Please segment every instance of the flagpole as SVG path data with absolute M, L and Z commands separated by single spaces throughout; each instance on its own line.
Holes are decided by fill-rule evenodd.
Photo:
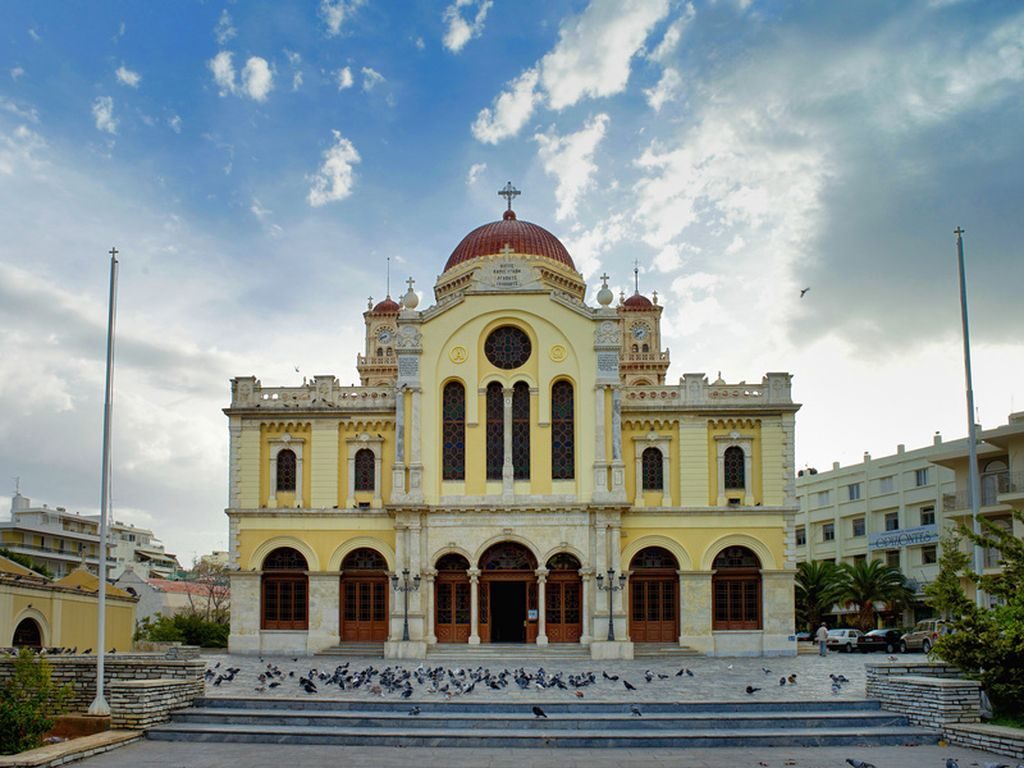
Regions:
M 973 533 L 979 536 L 981 532 L 979 515 L 980 505 L 980 484 L 977 460 L 977 433 L 972 378 L 971 359 L 968 320 L 968 312 L 965 267 L 962 236 L 965 232 L 959 225 L 955 231 L 958 264 L 965 374 L 968 427 L 968 447 L 969 477 L 968 498 L 971 510 Z M 983 554 L 981 546 L 974 542 L 973 563 L 975 572 L 980 575 L 983 570 Z M 982 607 L 984 602 L 980 584 L 975 584 L 975 602 L 978 607 Z
M 116 317 L 116 296 L 118 264 L 116 247 L 108 251 L 111 257 L 106 359 L 106 374 L 102 446 L 101 491 L 98 569 L 98 620 L 96 695 L 88 710 L 89 715 L 110 716 L 110 708 L 104 696 L 104 679 L 106 607 L 106 589 L 108 522 L 110 502 L 110 444 L 114 351 L 114 336 Z

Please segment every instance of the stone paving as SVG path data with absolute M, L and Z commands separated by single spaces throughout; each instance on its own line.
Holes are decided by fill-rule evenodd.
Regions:
M 886 654 L 830 654 L 824 658 L 812 654 L 786 658 L 721 658 L 687 657 L 673 660 L 645 659 L 630 661 L 552 660 L 546 663 L 536 660 L 471 661 L 464 665 L 450 661 L 423 661 L 425 667 L 472 668 L 482 665 L 493 673 L 523 667 L 533 675 L 542 664 L 549 675 L 562 670 L 566 675 L 594 671 L 598 678 L 595 684 L 582 688 L 586 701 L 791 701 L 865 699 L 865 663 L 886 661 Z M 312 669 L 332 675 L 336 667 L 349 661 L 351 671 L 371 666 L 378 670 L 390 666 L 414 671 L 420 662 L 365 658 L 266 656 L 204 655 L 208 667 L 218 674 L 230 667 L 240 668 L 233 681 L 205 687 L 209 697 L 276 697 L 325 698 L 357 701 L 399 697 L 391 693 L 373 694 L 367 686 L 354 690 L 319 684 L 317 692 L 309 695 L 300 688 L 298 680 Z M 479 685 L 466 698 L 473 701 L 575 701 L 574 691 L 554 688 L 521 690 L 513 683 L 498 692 Z M 272 662 L 284 672 L 280 687 L 265 689 L 258 676 Z M 412 702 L 443 700 L 443 696 L 413 682 Z M 843 675 L 851 682 L 843 684 L 839 693 L 833 693 L 830 674 Z M 780 677 L 796 673 L 797 684 L 779 685 Z M 675 676 L 682 666 L 691 669 L 693 676 Z M 614 682 L 603 678 L 602 671 L 621 679 Z M 650 670 L 656 678 L 646 683 L 644 672 Z M 622 682 L 627 679 L 637 690 L 627 691 Z M 746 694 L 747 685 L 762 689 L 752 694 Z M 903 658 L 925 659 L 920 653 Z
M 248 768 L 279 768 L 284 765 L 300 765 L 304 768 L 402 768 L 431 768 L 435 766 L 450 768 L 604 768 L 627 765 L 633 768 L 848 768 L 847 757 L 870 762 L 878 768 L 943 768 L 947 757 L 955 757 L 962 768 L 976 768 L 996 758 L 985 753 L 957 747 L 922 746 L 908 747 L 759 748 L 677 749 L 557 749 L 465 749 L 330 747 L 295 745 L 191 743 L 142 741 L 77 763 L 84 768 L 221 768 L 225 766 L 244 766 Z

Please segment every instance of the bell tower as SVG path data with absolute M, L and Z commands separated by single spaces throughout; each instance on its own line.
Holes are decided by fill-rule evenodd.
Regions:
M 623 346 L 620 355 L 620 373 L 626 386 L 660 385 L 665 383 L 665 377 L 670 364 L 669 351 L 660 349 L 660 320 L 663 309 L 657 302 L 657 293 L 653 292 L 653 301 L 639 292 L 639 274 L 638 263 L 634 264 L 635 291 L 633 295 L 620 301 L 618 311 L 622 326 Z
M 394 349 L 395 338 L 397 331 L 397 319 L 401 306 L 389 296 L 375 305 L 372 298 L 368 299 L 368 309 L 363 314 L 365 326 L 365 353 L 358 356 L 357 367 L 362 386 L 377 386 L 394 384 L 397 377 L 397 360 Z

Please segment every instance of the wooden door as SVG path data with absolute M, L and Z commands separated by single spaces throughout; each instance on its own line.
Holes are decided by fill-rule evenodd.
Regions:
M 546 631 L 550 643 L 565 643 L 578 642 L 582 633 L 582 583 L 577 573 L 553 574 L 545 586 Z
M 384 642 L 388 635 L 388 583 L 385 575 L 362 577 L 342 578 L 341 633 L 341 640 L 351 642 Z
M 678 641 L 678 618 L 677 579 L 670 577 L 665 578 L 634 576 L 630 581 L 629 586 L 631 606 L 630 611 L 630 637 L 635 642 L 664 643 Z
M 455 575 L 439 574 L 435 587 L 435 634 L 439 643 L 467 643 L 471 629 L 470 600 L 470 583 L 465 574 Z

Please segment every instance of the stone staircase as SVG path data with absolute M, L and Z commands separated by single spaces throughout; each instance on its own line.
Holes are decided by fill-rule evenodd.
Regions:
M 687 657 L 703 657 L 702 653 L 690 647 L 671 643 L 634 643 L 634 659 L 650 658 L 669 659 Z
M 384 642 L 373 643 L 345 642 L 347 643 L 331 646 L 323 649 L 315 654 L 316 656 L 353 657 L 380 658 L 384 658 Z
M 194 708 L 173 712 L 172 721 L 147 730 L 148 739 L 169 741 L 430 747 L 502 748 L 535 747 L 636 748 L 734 747 L 867 746 L 936 744 L 938 732 L 909 725 L 905 717 L 881 711 L 876 701 L 690 703 L 648 702 L 640 704 L 642 716 L 632 715 L 628 703 L 592 702 L 539 702 L 548 718 L 534 717 L 531 702 L 419 702 L 420 715 L 411 716 L 409 702 L 269 698 L 199 699 Z
M 445 662 L 455 662 L 465 665 L 519 666 L 523 662 L 544 662 L 591 659 L 589 647 L 573 643 L 556 643 L 540 646 L 533 644 L 508 644 L 491 643 L 478 645 L 458 644 L 437 644 L 428 648 L 426 663 Z

